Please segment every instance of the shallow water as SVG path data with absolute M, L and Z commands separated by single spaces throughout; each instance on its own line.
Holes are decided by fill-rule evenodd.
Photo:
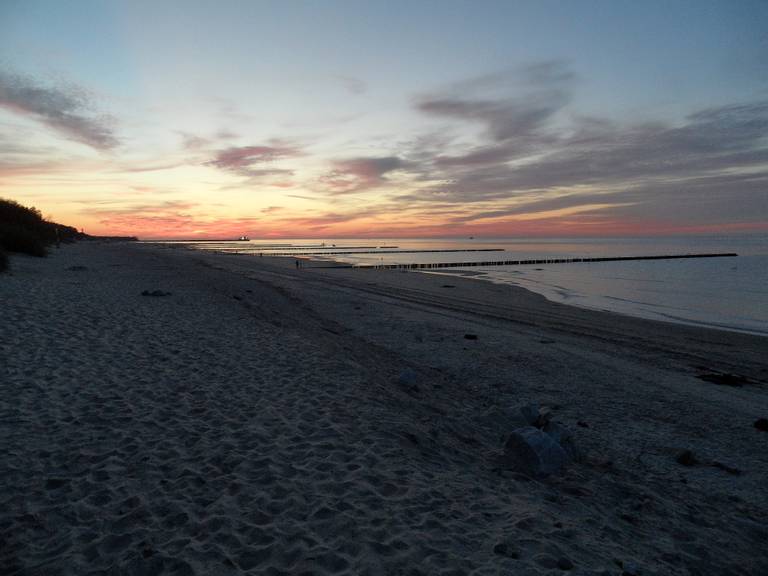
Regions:
M 646 238 L 517 239 L 499 238 L 467 239 L 448 238 L 412 239 L 332 239 L 322 242 L 312 239 L 292 239 L 198 245 L 202 248 L 232 250 L 249 253 L 294 254 L 317 260 L 333 260 L 359 265 L 447 262 L 474 262 L 542 258 L 633 256 L 695 253 L 736 252 L 740 256 L 733 258 L 613 262 L 458 268 L 444 269 L 440 273 L 469 273 L 477 279 L 518 285 L 539 293 L 551 300 L 589 308 L 605 310 L 654 319 L 768 335 L 768 235 L 746 235 Z M 492 249 L 504 251 L 431 252 L 413 253 L 404 250 L 473 250 Z

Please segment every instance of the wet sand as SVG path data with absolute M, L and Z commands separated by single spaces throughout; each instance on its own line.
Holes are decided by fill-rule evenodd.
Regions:
M 395 271 L 295 268 L 292 259 L 210 254 L 145 245 L 81 243 L 56 251 L 46 260 L 12 257 L 13 274 L 0 276 L 0 564 L 7 574 L 664 574 L 768 574 L 768 434 L 753 427 L 754 420 L 768 416 L 768 338 L 643 320 L 558 305 L 525 290 L 464 278 Z M 585 458 L 559 475 L 534 479 L 500 466 L 504 443 L 511 430 L 513 406 L 538 401 L 571 430 Z M 734 374 L 744 378 L 738 388 L 700 379 L 703 374 Z M 683 450 L 692 450 L 696 463 L 688 467 L 676 461 Z

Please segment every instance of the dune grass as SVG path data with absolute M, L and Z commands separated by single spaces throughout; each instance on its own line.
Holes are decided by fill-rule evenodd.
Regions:
M 8 269 L 8 261 L 7 252 L 21 253 L 38 257 L 46 256 L 48 246 L 61 242 L 70 242 L 86 236 L 74 228 L 46 220 L 36 208 L 24 206 L 12 200 L 0 198 L 0 271 Z
M 39 257 L 43 257 L 47 255 L 47 250 L 42 238 L 32 230 L 16 225 L 9 225 L 3 224 L 0 230 L 0 244 L 6 251 L 21 253 Z

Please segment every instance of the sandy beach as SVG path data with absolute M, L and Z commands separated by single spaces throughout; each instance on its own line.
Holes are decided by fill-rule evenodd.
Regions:
M 768 575 L 768 433 L 755 427 L 758 418 L 768 418 L 768 338 L 651 321 L 557 305 L 523 289 L 449 275 L 295 266 L 292 259 L 214 254 L 145 244 L 82 242 L 56 250 L 46 259 L 13 256 L 11 274 L 0 275 L 0 571 L 9 575 L 277 574 L 464 575 Z M 570 431 L 582 457 L 558 474 L 534 478 L 503 465 L 504 443 L 514 428 L 516 408 L 536 402 Z M 716 377 L 731 374 L 739 386 L 719 384 Z

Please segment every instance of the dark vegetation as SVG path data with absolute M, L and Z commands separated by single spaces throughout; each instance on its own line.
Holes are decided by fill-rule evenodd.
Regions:
M 54 244 L 71 242 L 88 237 L 84 233 L 78 232 L 76 228 L 49 221 L 44 218 L 39 210 L 26 207 L 12 200 L 0 199 L 0 271 L 7 269 L 8 265 L 7 252 L 15 252 L 40 257 L 47 255 L 47 248 Z

